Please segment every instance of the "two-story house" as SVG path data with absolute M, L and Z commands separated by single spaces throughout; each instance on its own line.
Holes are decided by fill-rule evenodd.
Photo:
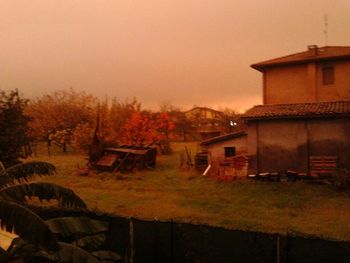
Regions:
M 223 131 L 224 127 L 223 128 L 225 118 L 224 113 L 210 108 L 204 107 L 195 107 L 185 112 L 185 116 L 192 124 L 201 139 L 206 139 L 217 136 L 221 135 L 222 131 Z
M 350 169 L 350 47 L 333 47 L 328 46 L 320 48 L 313 45 L 306 51 L 266 61 L 251 66 L 263 74 L 263 105 L 256 106 L 247 111 L 244 118 L 248 125 L 248 173 L 255 174 L 270 172 L 283 172 L 290 170 L 303 174 L 309 174 L 314 175 L 318 173 L 336 171 L 339 167 Z M 324 167 L 328 165 L 329 169 Z

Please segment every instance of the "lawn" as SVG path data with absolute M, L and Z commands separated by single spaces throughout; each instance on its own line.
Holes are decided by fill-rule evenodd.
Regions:
M 176 221 L 206 224 L 234 229 L 279 233 L 287 233 L 299 235 L 312 235 L 334 240 L 350 240 L 350 198 L 346 192 L 337 191 L 333 186 L 312 184 L 300 182 L 294 183 L 261 182 L 245 180 L 239 180 L 232 183 L 219 182 L 201 176 L 192 171 L 184 171 L 179 169 L 179 154 L 184 148 L 185 144 L 177 143 L 174 146 L 174 154 L 169 156 L 158 156 L 156 169 L 125 175 L 117 176 L 111 173 L 92 173 L 87 176 L 82 176 L 77 173 L 77 166 L 86 164 L 84 156 L 74 153 L 56 153 L 50 156 L 39 151 L 37 156 L 30 159 L 49 161 L 56 165 L 58 170 L 56 175 L 48 177 L 37 178 L 38 181 L 53 182 L 71 188 L 84 199 L 90 208 L 113 213 L 120 215 L 148 219 L 168 220 L 172 219 Z M 196 143 L 187 144 L 193 154 L 197 148 Z

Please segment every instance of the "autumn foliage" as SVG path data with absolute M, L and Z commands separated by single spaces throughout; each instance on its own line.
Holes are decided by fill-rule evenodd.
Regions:
M 26 113 L 33 120 L 29 123 L 31 134 L 37 141 L 46 141 L 49 151 L 52 144 L 59 146 L 65 152 L 68 146 L 88 154 L 94 133 L 98 137 L 100 146 L 103 147 L 116 147 L 122 144 L 128 144 L 143 147 L 149 145 L 154 145 L 158 147 L 161 153 L 171 153 L 170 140 L 174 139 L 186 141 L 189 138 L 194 138 L 194 121 L 186 118 L 185 113 L 170 104 L 161 105 L 160 112 L 154 112 L 142 110 L 141 105 L 135 98 L 121 102 L 115 98 L 111 99 L 100 100 L 93 96 L 85 93 L 71 89 L 67 90 L 63 90 L 44 95 L 31 101 L 26 109 Z
M 37 139 L 46 141 L 49 147 L 53 143 L 62 148 L 63 151 L 66 151 L 66 147 L 72 142 L 72 137 L 76 128 L 81 125 L 85 124 L 93 125 L 93 121 L 95 114 L 95 110 L 97 102 L 96 98 L 90 95 L 70 89 L 69 91 L 64 90 L 55 92 L 52 94 L 48 94 L 31 101 L 26 111 L 32 118 L 30 125 L 34 135 Z
M 123 143 L 143 147 L 147 145 L 157 145 L 162 153 L 170 153 L 169 140 L 169 132 L 174 128 L 174 124 L 169 118 L 168 113 L 153 114 L 145 112 L 134 112 L 128 120 L 124 126 L 123 133 Z

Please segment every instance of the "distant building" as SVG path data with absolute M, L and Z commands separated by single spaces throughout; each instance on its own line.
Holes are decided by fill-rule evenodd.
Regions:
M 223 131 L 225 122 L 225 118 L 224 113 L 216 110 L 205 107 L 196 107 L 192 109 L 185 112 L 186 119 L 190 121 L 201 139 L 205 139 L 221 135 Z
M 350 100 L 350 47 L 328 46 L 319 48 L 315 45 L 310 45 L 306 51 L 254 64 L 251 67 L 263 73 L 263 104 L 282 104 L 316 102 L 320 102 L 342 100 Z

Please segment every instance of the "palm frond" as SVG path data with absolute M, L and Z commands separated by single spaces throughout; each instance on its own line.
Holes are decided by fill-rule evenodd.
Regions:
M 34 258 L 36 260 L 35 262 L 49 261 L 54 262 L 60 262 L 83 263 L 96 263 L 100 261 L 91 254 L 84 250 L 68 243 L 58 242 L 59 247 L 58 251 L 54 252 L 54 253 L 39 249 L 23 239 L 17 238 L 9 248 L 8 253 L 13 257 L 18 257 L 22 258 L 31 262 Z
M 0 189 L 4 187 L 5 187 L 10 184 L 12 180 L 11 179 L 7 174 L 6 170 L 2 162 L 0 160 Z
M 45 162 L 35 161 L 31 161 L 33 162 L 28 162 L 15 165 L 7 168 L 6 171 L 7 175 L 14 181 L 16 180 L 20 182 L 22 181 L 20 180 L 28 181 L 28 178 L 30 178 L 35 175 L 52 175 L 56 171 L 56 167 L 53 164 Z
M 32 183 L 28 184 L 23 184 L 11 186 L 0 190 L 0 198 L 20 203 L 26 203 L 26 197 L 38 197 L 40 201 L 45 200 L 50 200 L 54 199 L 59 201 L 61 207 L 76 208 L 81 208 L 85 209 L 86 205 L 82 199 L 78 196 L 70 189 L 55 184 L 49 183 Z
M 6 172 L 5 167 L 1 161 L 0 162 L 0 174 L 5 173 Z
M 58 244 L 57 240 L 55 236 L 50 230 L 47 224 L 37 215 L 30 210 L 16 203 L 9 201 L 0 199 L 0 223 L 1 228 L 9 232 L 13 232 L 18 235 L 23 239 L 36 246 L 49 250 L 58 250 Z
M 1 173 L 0 171 L 0 189 L 1 189 L 8 186 L 12 183 L 13 183 L 13 180 L 5 173 Z
M 106 239 L 106 233 L 100 233 L 98 234 L 84 237 L 76 240 L 75 243 L 77 246 L 82 248 L 88 251 L 91 251 L 99 249 L 102 245 Z
M 97 258 L 83 249 L 67 243 L 59 242 L 60 249 L 58 252 L 58 258 L 64 262 L 81 263 L 95 263 L 100 262 Z
M 104 262 L 121 262 L 122 259 L 120 255 L 115 252 L 106 250 L 102 250 L 98 251 L 91 252 L 92 256 L 93 255 Z
M 89 217 L 61 217 L 59 218 L 55 218 L 47 220 L 46 221 L 52 232 L 58 234 L 62 235 L 64 237 L 69 237 L 76 234 L 91 235 L 103 232 L 108 231 L 110 225 L 106 222 L 98 220 L 87 218 Z

